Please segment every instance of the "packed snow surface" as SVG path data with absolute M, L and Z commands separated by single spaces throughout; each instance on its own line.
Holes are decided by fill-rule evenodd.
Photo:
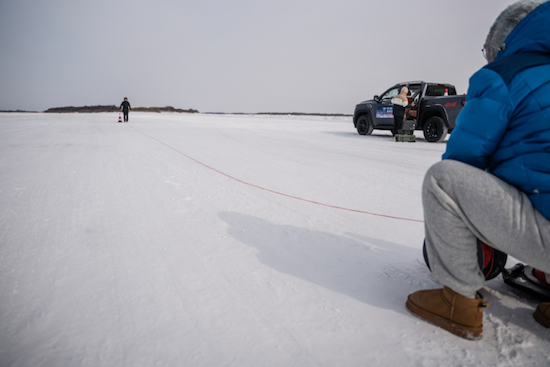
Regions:
M 415 290 L 438 287 L 422 259 L 423 219 L 420 191 L 425 171 L 442 156 L 446 144 L 427 143 L 417 131 L 417 143 L 393 143 L 388 132 L 375 131 L 371 136 L 358 136 L 349 117 L 316 117 L 130 113 L 130 123 L 117 123 L 118 114 L 0 114 L 0 366 L 480 366 L 550 366 L 550 333 L 531 318 L 537 302 L 504 285 L 500 277 L 488 282 L 482 292 L 491 305 L 484 313 L 484 335 L 481 341 L 466 341 L 412 316 L 405 308 L 406 296 Z

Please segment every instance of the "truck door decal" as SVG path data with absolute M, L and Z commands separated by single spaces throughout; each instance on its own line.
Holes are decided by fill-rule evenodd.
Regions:
M 381 118 L 383 119 L 388 118 L 392 118 L 393 120 L 393 106 L 377 106 L 376 117 L 377 118 Z

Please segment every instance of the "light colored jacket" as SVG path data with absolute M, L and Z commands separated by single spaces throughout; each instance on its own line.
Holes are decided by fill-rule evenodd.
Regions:
M 396 96 L 397 97 L 392 98 L 391 103 L 395 105 L 403 106 L 404 107 L 408 106 L 408 100 L 407 95 L 406 97 L 407 92 L 401 92 L 401 93 Z

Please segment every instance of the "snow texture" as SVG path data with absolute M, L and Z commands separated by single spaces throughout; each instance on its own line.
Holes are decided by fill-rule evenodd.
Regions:
M 442 155 L 446 144 L 427 143 L 417 131 L 417 143 L 393 143 L 388 132 L 375 131 L 371 137 L 356 134 L 350 117 L 247 116 L 131 113 L 129 124 L 117 123 L 118 114 L 0 114 L 0 366 L 473 366 L 550 366 L 550 333 L 531 318 L 537 302 L 504 285 L 500 277 L 489 282 L 481 291 L 491 304 L 485 311 L 483 340 L 475 342 L 460 339 L 409 314 L 404 305 L 409 292 L 438 286 L 422 260 L 423 224 L 320 205 L 300 199 L 377 214 L 423 220 L 420 190 L 424 173 Z

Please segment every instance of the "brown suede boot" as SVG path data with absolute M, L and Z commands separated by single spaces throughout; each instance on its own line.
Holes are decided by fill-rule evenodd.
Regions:
M 426 290 L 415 292 L 409 296 L 406 305 L 410 312 L 429 322 L 465 339 L 480 339 L 482 334 L 483 324 L 483 310 L 488 304 L 484 303 L 482 297 L 478 294 L 480 298 L 472 299 L 463 296 L 455 292 L 447 287 L 442 289 Z
M 536 321 L 540 324 L 546 328 L 550 328 L 550 303 L 542 303 L 540 304 L 539 304 L 535 311 L 533 315 Z

